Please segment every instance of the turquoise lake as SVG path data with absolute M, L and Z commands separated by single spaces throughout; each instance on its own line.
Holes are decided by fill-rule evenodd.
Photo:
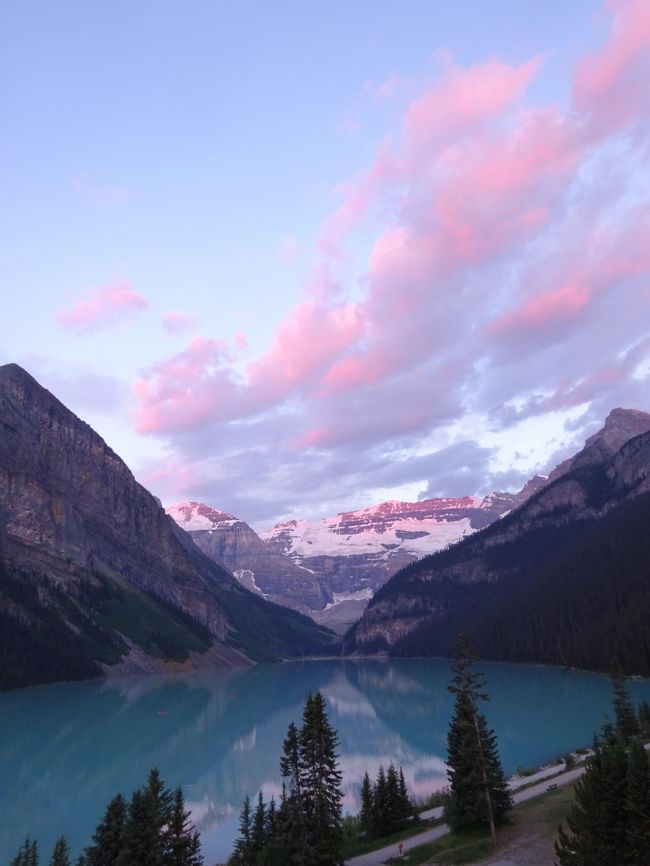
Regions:
M 391 760 L 403 767 L 411 792 L 422 797 L 445 785 L 446 736 L 452 703 L 447 688 L 450 666 L 445 660 L 373 660 L 301 662 L 267 665 L 237 673 L 139 678 L 36 687 L 0 694 L 0 776 L 3 794 L 0 815 L 0 863 L 9 862 L 27 834 L 38 840 L 42 861 L 48 863 L 55 838 L 64 833 L 76 854 L 86 845 L 109 799 L 119 791 L 127 795 L 143 783 L 150 768 L 157 765 L 168 786 L 182 785 L 202 840 L 206 866 L 225 861 L 230 853 L 243 797 L 262 790 L 267 799 L 280 791 L 279 754 L 289 721 L 299 721 L 307 692 L 320 689 L 326 697 L 330 722 L 338 730 L 347 810 L 357 811 L 360 780 L 367 769 L 372 776 Z M 492 700 L 484 707 L 491 726 L 496 730 L 505 771 L 510 775 L 519 766 L 539 766 L 575 748 L 590 744 L 593 734 L 611 711 L 609 681 L 599 675 L 539 667 L 480 663 Z M 650 699 L 650 681 L 632 681 L 629 689 L 635 701 Z

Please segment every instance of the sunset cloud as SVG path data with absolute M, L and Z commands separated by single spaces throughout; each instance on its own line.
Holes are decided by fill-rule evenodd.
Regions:
M 322 223 L 313 274 L 299 301 L 281 317 L 266 348 L 242 364 L 231 345 L 201 337 L 183 352 L 151 367 L 134 386 L 138 430 L 166 435 L 185 458 L 191 454 L 203 462 L 203 473 L 223 472 L 244 460 L 243 436 L 254 451 L 259 480 L 288 500 L 298 484 L 292 461 L 298 461 L 306 489 L 332 492 L 326 474 L 335 472 L 352 491 L 355 485 L 380 484 L 380 467 L 395 459 L 405 469 L 401 481 L 412 483 L 414 465 L 421 465 L 422 491 L 441 488 L 424 464 L 409 464 L 402 457 L 407 451 L 431 458 L 429 467 L 470 493 L 519 476 L 516 467 L 509 476 L 482 442 L 484 432 L 506 430 L 531 416 L 575 423 L 574 437 L 592 428 L 598 411 L 641 402 L 643 382 L 635 374 L 648 356 L 645 340 L 650 327 L 650 188 L 646 182 L 649 147 L 650 9 L 645 1 L 611 2 L 611 32 L 604 45 L 578 62 L 565 104 L 538 99 L 536 85 L 544 77 L 546 60 L 538 54 L 515 64 L 492 58 L 465 68 L 449 58 L 442 65 L 437 78 L 404 108 L 398 126 L 384 138 L 364 170 L 338 189 L 338 205 Z M 222 447 L 226 456 L 217 460 L 209 448 Z M 462 448 L 452 449 L 454 438 L 463 435 Z M 477 432 L 468 439 L 469 418 Z
M 127 282 L 122 284 L 103 286 L 76 302 L 71 308 L 60 313 L 57 318 L 58 322 L 63 328 L 75 331 L 81 334 L 91 333 L 113 325 L 122 320 L 138 312 L 149 308 L 149 303 L 142 295 L 134 291 Z

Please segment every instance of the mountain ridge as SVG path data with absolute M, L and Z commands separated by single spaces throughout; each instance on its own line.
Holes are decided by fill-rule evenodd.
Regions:
M 27 645 L 26 635 L 31 635 L 33 645 L 48 643 L 44 623 L 63 634 L 77 635 L 76 650 L 84 654 L 83 675 L 97 675 L 109 669 L 133 672 L 166 665 L 242 666 L 260 659 L 317 651 L 331 645 L 331 637 L 299 614 L 268 603 L 249 592 L 226 571 L 198 549 L 102 438 L 18 365 L 0 366 L 0 605 L 5 633 L 12 635 L 15 644 Z M 37 669 L 28 671 L 6 638 L 6 656 L 22 674 L 12 680 L 9 663 L 0 669 L 0 685 L 19 685 L 40 675 Z M 65 664 L 52 675 L 64 679 L 68 670 Z M 80 673 L 68 657 L 71 673 Z M 38 658 L 47 668 L 44 651 Z
M 527 571 L 562 554 L 549 543 L 552 537 L 562 535 L 563 528 L 569 526 L 575 534 L 581 532 L 581 523 L 596 521 L 628 500 L 650 493 L 650 432 L 642 432 L 629 439 L 612 455 L 612 445 L 602 448 L 602 436 L 590 437 L 583 450 L 571 459 L 571 466 L 552 477 L 521 506 L 488 527 L 447 551 L 428 557 L 396 574 L 376 595 L 361 619 L 346 637 L 348 650 L 389 649 L 415 643 L 409 636 L 416 632 L 423 638 L 417 642 L 421 652 L 426 643 L 424 633 L 451 619 L 462 629 L 463 618 L 458 605 L 480 597 L 480 592 L 461 587 L 481 586 L 487 598 L 489 586 L 518 576 L 524 582 Z M 635 423 L 631 432 L 636 433 L 640 425 L 650 431 L 650 415 L 635 411 Z M 619 422 L 623 410 L 616 410 L 607 417 Z M 440 643 L 432 639 L 430 643 L 440 651 Z M 594 455 L 594 443 L 599 443 L 598 450 Z M 561 544 L 570 544 L 568 535 Z

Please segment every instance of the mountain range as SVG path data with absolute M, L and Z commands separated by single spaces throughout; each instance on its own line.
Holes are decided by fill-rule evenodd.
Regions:
M 199 502 L 183 502 L 169 507 L 167 511 L 207 555 L 230 570 L 248 588 L 271 600 L 298 610 L 341 633 L 357 620 L 376 591 L 395 573 L 407 564 L 446 547 L 492 522 L 528 499 L 546 479 L 535 475 L 518 494 L 499 492 L 484 497 L 436 498 L 414 502 L 390 501 L 316 521 L 292 520 L 280 523 L 259 535 L 241 519 Z
M 484 657 L 604 669 L 616 653 L 627 670 L 650 674 L 650 415 L 636 410 L 613 409 L 601 430 L 586 441 L 584 448 L 545 477 L 535 476 L 518 492 L 408 502 L 392 501 L 315 521 L 297 520 L 281 523 L 260 535 L 236 516 L 194 501 L 163 508 L 99 436 L 19 366 L 0 366 L 0 688 L 65 679 L 194 668 L 245 666 L 263 660 L 340 652 L 340 643 L 325 624 L 342 633 L 345 653 L 448 654 L 457 631 L 467 631 Z
M 19 366 L 11 364 L 0 367 L 0 659 L 0 688 L 26 683 L 176 668 L 242 666 L 259 660 L 331 651 L 332 635 L 299 613 L 271 603 L 250 592 L 226 570 L 201 552 L 100 437 Z

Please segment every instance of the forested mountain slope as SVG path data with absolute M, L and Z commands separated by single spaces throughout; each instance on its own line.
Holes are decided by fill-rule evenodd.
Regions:
M 388 649 L 391 653 L 425 655 L 448 654 L 454 634 L 466 629 L 485 658 L 541 662 L 604 669 L 615 652 L 630 671 L 650 673 L 650 441 L 650 432 L 626 442 L 614 455 L 570 469 L 508 516 L 448 550 L 422 560 L 400 571 L 374 598 L 362 619 L 345 638 L 348 650 L 368 651 Z

